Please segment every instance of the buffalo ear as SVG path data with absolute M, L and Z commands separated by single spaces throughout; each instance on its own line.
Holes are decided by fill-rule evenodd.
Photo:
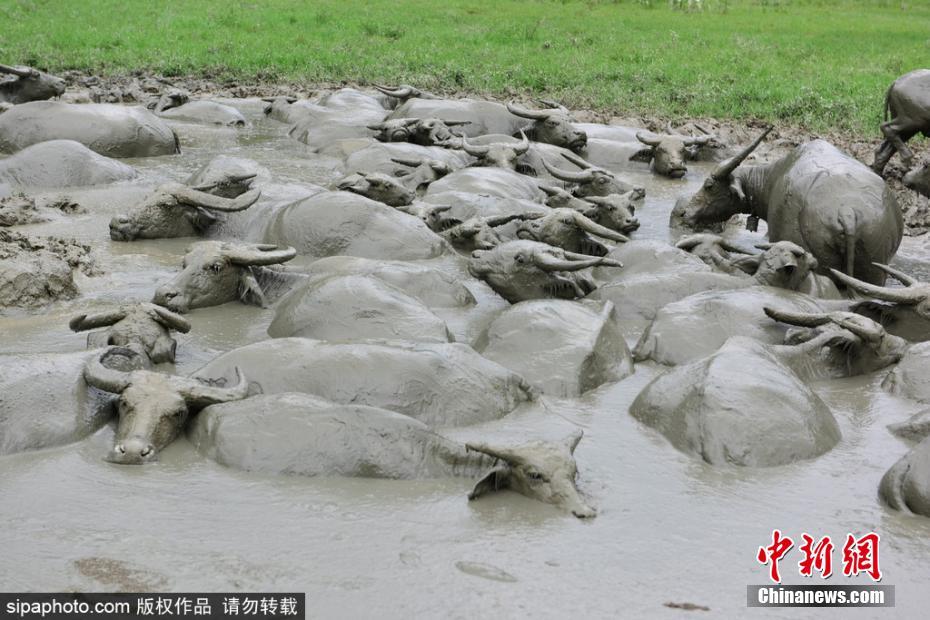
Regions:
M 653 159 L 653 153 L 654 149 L 648 146 L 639 150 L 629 157 L 629 161 L 636 161 L 648 163 Z
M 219 218 L 215 214 L 208 210 L 201 207 L 191 207 L 186 210 L 185 215 L 189 220 L 197 232 L 202 234 L 211 226 L 217 222 Z
M 244 303 L 261 307 L 266 307 L 266 301 L 265 296 L 255 276 L 250 267 L 242 267 L 240 271 L 238 286 L 238 295 L 240 300 Z
M 600 218 L 601 212 L 597 207 L 598 206 L 593 206 L 582 213 L 582 215 L 595 222 L 599 222 Z
M 738 178 L 733 178 L 730 185 L 730 188 L 733 194 L 743 203 L 746 199 L 745 193 L 742 185 L 742 181 Z
M 510 486 L 511 470 L 510 465 L 496 465 L 477 481 L 473 489 L 468 496 L 469 500 L 474 500 L 481 496 Z
M 731 265 L 745 272 L 750 275 L 754 275 L 758 270 L 761 264 L 762 258 L 762 254 L 757 255 L 752 255 L 738 258 L 732 261 Z

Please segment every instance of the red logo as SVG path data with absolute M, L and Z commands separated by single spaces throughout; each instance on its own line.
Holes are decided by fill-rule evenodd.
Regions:
M 869 575 L 873 581 L 881 581 L 882 575 L 879 565 L 879 548 L 880 536 L 872 531 L 858 538 L 848 533 L 843 550 L 843 576 L 853 577 L 863 573 Z M 823 580 L 829 578 L 833 572 L 833 557 L 834 545 L 830 536 L 824 536 L 818 540 L 807 533 L 802 533 L 803 542 L 798 549 L 803 556 L 798 563 L 800 576 L 812 577 L 816 571 Z M 775 583 L 782 583 L 778 564 L 794 546 L 794 542 L 789 536 L 785 536 L 777 529 L 772 531 L 772 541 L 770 545 L 758 549 L 756 558 L 759 563 L 769 566 L 769 578 Z

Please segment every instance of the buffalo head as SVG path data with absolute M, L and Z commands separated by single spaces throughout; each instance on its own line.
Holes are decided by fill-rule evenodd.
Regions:
M 533 140 L 577 151 L 584 149 L 587 144 L 587 136 L 585 132 L 575 127 L 567 109 L 561 106 L 553 109 L 537 110 L 531 110 L 508 102 L 507 109 L 514 115 L 534 121 L 526 133 Z
M 368 129 L 376 132 L 375 138 L 382 142 L 408 142 L 424 146 L 431 146 L 444 143 L 455 137 L 450 128 L 469 124 L 471 121 L 446 121 L 436 118 L 421 119 L 417 118 L 405 118 L 401 119 L 390 119 L 371 125 L 367 125 Z
M 518 170 L 518 159 L 530 149 L 530 142 L 526 135 L 521 132 L 521 139 L 520 143 L 504 142 L 499 142 L 486 145 L 471 144 L 463 135 L 459 139 L 463 150 L 470 155 L 478 159 L 474 165 L 483 166 L 498 167 L 513 170 Z
M 636 199 L 642 199 L 645 195 L 645 189 L 626 182 L 610 171 L 593 165 L 576 155 L 563 152 L 562 156 L 583 170 L 575 172 L 558 168 L 551 165 L 543 158 L 543 165 L 550 174 L 557 179 L 576 184 L 572 192 L 577 197 L 602 196 L 607 196 L 611 194 L 624 194 L 632 191 Z
M 923 163 L 909 170 L 902 179 L 903 184 L 907 187 L 926 197 L 930 197 L 930 162 L 923 162 Z
M 830 270 L 835 279 L 852 289 L 860 293 L 880 300 L 912 307 L 921 318 L 930 320 L 930 284 L 920 282 L 914 278 L 890 266 L 878 263 L 872 263 L 878 268 L 905 285 L 903 288 L 895 288 L 880 286 L 862 281 L 834 269 Z
M 463 251 L 478 250 L 489 250 L 501 244 L 504 240 L 496 229 L 511 222 L 538 216 L 534 214 L 521 213 L 508 215 L 483 217 L 475 216 L 448 228 L 442 231 L 441 236 L 449 241 L 455 248 Z
M 338 183 L 336 189 L 355 193 L 384 204 L 395 207 L 410 205 L 416 197 L 416 191 L 407 188 L 399 179 L 380 173 L 369 173 L 359 172 L 345 178 Z
M 195 308 L 218 305 L 239 299 L 243 302 L 261 306 L 265 306 L 265 296 L 253 272 L 253 268 L 287 262 L 296 256 L 296 250 L 292 248 L 280 249 L 276 246 L 264 244 L 246 244 L 212 241 L 203 241 L 191 245 L 182 262 L 182 270 L 169 282 L 158 287 L 152 302 L 178 312 L 183 313 Z
M 118 241 L 131 241 L 139 238 L 150 239 L 199 235 L 219 219 L 218 214 L 245 210 L 254 204 L 260 196 L 260 190 L 252 190 L 233 199 L 225 198 L 177 183 L 171 183 L 159 187 L 140 204 L 127 214 L 113 217 L 109 225 L 111 239 Z
M 727 220 L 733 215 L 748 211 L 747 199 L 743 190 L 741 176 L 733 174 L 740 165 L 759 145 L 772 130 L 770 126 L 748 146 L 732 158 L 720 164 L 705 181 L 701 189 L 689 198 L 680 197 L 670 215 L 670 225 L 696 229 Z
M 490 250 L 477 250 L 473 252 L 468 268 L 471 274 L 486 281 L 497 293 L 512 303 L 530 299 L 553 298 L 573 299 L 584 297 L 597 287 L 591 280 L 578 272 L 591 267 L 600 266 L 623 267 L 618 261 L 601 257 L 594 257 L 570 252 L 539 242 L 527 240 L 517 240 L 504 243 Z
M 187 320 L 163 307 L 148 303 L 129 304 L 107 311 L 91 315 L 82 314 L 71 319 L 68 326 L 75 332 L 85 331 L 100 328 L 106 329 L 88 334 L 88 347 L 97 348 L 108 346 L 139 347 L 153 363 L 174 362 L 177 344 L 170 334 L 172 330 L 185 334 L 192 328 Z
M 627 236 L 601 225 L 572 208 L 553 209 L 540 217 L 524 220 L 519 226 L 516 233 L 518 238 L 537 241 L 561 248 L 570 252 L 604 257 L 608 252 L 608 248 L 588 235 L 594 235 L 620 243 L 629 241 Z
M 808 329 L 802 332 L 789 332 L 787 342 L 803 347 L 808 355 L 820 355 L 825 347 L 829 349 L 830 362 L 837 368 L 841 376 L 852 376 L 876 371 L 899 362 L 910 345 L 905 339 L 890 334 L 876 321 L 856 313 L 841 311 L 822 313 L 801 313 L 782 311 L 766 307 L 764 311 L 772 320 Z
M 148 370 L 116 370 L 114 358 L 132 358 L 140 355 L 132 349 L 120 347 L 110 347 L 99 356 L 90 360 L 84 369 L 84 377 L 87 384 L 101 390 L 119 395 L 118 406 L 119 420 L 113 448 L 106 460 L 121 464 L 141 464 L 154 461 L 158 452 L 171 443 L 181 432 L 191 409 L 197 409 L 213 404 L 243 399 L 248 395 L 249 385 L 236 368 L 239 383 L 231 388 L 209 386 L 195 379 L 164 374 Z
M 583 435 L 579 431 L 562 443 L 536 441 L 514 447 L 500 447 L 482 443 L 468 443 L 465 448 L 497 459 L 498 463 L 478 481 L 468 499 L 473 500 L 487 493 L 507 488 L 533 499 L 558 506 L 580 518 L 594 517 L 597 512 L 583 501 L 575 485 L 577 467 L 573 453 Z
M 686 159 L 695 157 L 697 148 L 713 141 L 713 136 L 690 137 L 676 134 L 650 134 L 646 132 L 637 132 L 636 136 L 639 141 L 649 147 L 643 152 L 635 154 L 630 159 L 637 159 L 644 158 L 652 161 L 653 170 L 660 175 L 676 178 L 682 178 L 687 173 Z
M 66 85 L 63 79 L 26 67 L 13 67 L 0 64 L 0 73 L 15 76 L 13 79 L 0 82 L 0 102 L 7 102 L 11 104 L 18 104 L 49 99 L 61 96 L 65 91 Z

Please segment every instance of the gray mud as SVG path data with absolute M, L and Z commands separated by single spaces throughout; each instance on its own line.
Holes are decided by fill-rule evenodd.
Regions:
M 882 506 L 876 494 L 882 475 L 910 446 L 885 428 L 906 420 L 922 407 L 888 395 L 878 387 L 885 373 L 814 385 L 838 421 L 843 436 L 836 448 L 815 460 L 767 469 L 712 467 L 677 451 L 660 434 L 635 421 L 628 413 L 629 404 L 658 370 L 651 364 L 638 364 L 634 375 L 571 400 L 547 398 L 501 420 L 448 433 L 456 440 L 559 438 L 580 426 L 586 433 L 576 452 L 580 490 L 599 516 L 583 521 L 509 491 L 468 502 L 469 480 L 402 481 L 264 476 L 228 469 L 200 455 L 185 437 L 168 447 L 155 464 L 138 467 L 109 464 L 102 459 L 112 444 L 112 424 L 82 442 L 53 449 L 0 457 L 0 583 L 6 591 L 119 590 L 221 591 L 226 590 L 306 591 L 310 613 L 323 617 L 567 617 L 681 617 L 683 604 L 722 617 L 810 618 L 820 615 L 814 609 L 747 610 L 745 585 L 766 583 L 767 569 L 755 561 L 757 547 L 768 544 L 775 527 L 799 540 L 802 531 L 843 541 L 847 533 L 880 532 L 883 584 L 896 585 L 897 617 L 920 617 L 930 602 L 926 582 L 930 543 L 930 519 L 905 515 Z M 156 285 L 174 271 L 190 238 L 117 243 L 108 239 L 107 221 L 162 180 L 181 181 L 217 153 L 252 158 L 273 172 L 270 194 L 296 184 L 327 184 L 339 176 L 332 164 L 286 136 L 286 125 L 264 120 L 259 99 L 234 102 L 253 125 L 241 131 L 171 122 L 181 138 L 182 155 L 126 161 L 141 171 L 138 180 L 107 188 L 68 191 L 86 212 L 18 228 L 22 234 L 70 236 L 93 246 L 102 276 L 77 276 L 81 298 L 54 303 L 39 314 L 11 310 L 0 316 L 0 352 L 9 353 L 83 351 L 86 335 L 68 331 L 69 317 L 129 300 L 148 301 Z M 191 312 L 192 332 L 179 336 L 177 371 L 188 373 L 224 351 L 264 339 L 275 311 L 235 303 Z M 697 189 L 711 165 L 693 164 L 684 180 L 666 180 L 644 173 L 627 176 L 648 190 L 635 238 L 669 241 L 668 216 L 677 195 Z M 895 264 L 926 280 L 930 240 L 920 237 L 905 238 Z M 781 565 L 786 583 L 813 583 L 798 576 L 796 548 Z M 849 610 L 842 617 L 876 617 L 871 610 Z M 743 243 L 762 238 L 760 233 L 737 232 Z M 870 583 L 835 575 L 829 583 Z M 835 570 L 842 565 L 839 548 L 834 555 Z

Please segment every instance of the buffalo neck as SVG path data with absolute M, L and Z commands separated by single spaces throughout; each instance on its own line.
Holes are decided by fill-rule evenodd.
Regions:
M 742 166 L 736 169 L 733 173 L 734 180 L 738 181 L 745 197 L 742 201 L 739 212 L 762 219 L 767 221 L 768 201 L 768 195 L 767 186 L 771 175 L 772 167 L 771 163 L 751 166 Z

